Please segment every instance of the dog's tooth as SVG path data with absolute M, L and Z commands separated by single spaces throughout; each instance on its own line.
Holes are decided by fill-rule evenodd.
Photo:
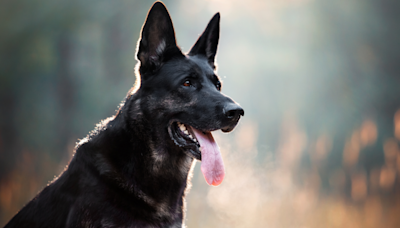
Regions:
M 179 126 L 179 127 L 181 131 L 185 131 L 186 129 L 184 125 L 182 124 L 180 125 Z
M 187 130 L 182 131 L 186 134 L 189 134 Z
M 201 147 L 199 147 L 199 151 L 201 151 Z
M 193 139 L 193 136 L 189 134 L 189 136 L 188 134 L 189 138 Z
M 197 142 L 197 139 L 195 138 L 192 139 L 196 142 Z

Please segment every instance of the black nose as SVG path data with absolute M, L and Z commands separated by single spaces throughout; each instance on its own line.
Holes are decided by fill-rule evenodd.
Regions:
M 234 103 L 227 103 L 229 104 L 225 105 L 224 109 L 223 109 L 225 117 L 232 120 L 236 120 L 240 118 L 240 116 L 244 116 L 244 111 L 238 104 Z

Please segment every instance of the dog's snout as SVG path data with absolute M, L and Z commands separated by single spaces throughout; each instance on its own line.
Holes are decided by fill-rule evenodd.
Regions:
M 230 103 L 224 107 L 224 114 L 226 118 L 234 120 L 238 119 L 239 117 L 244 115 L 244 111 L 238 104 L 234 103 Z
M 238 122 L 240 118 L 240 116 L 243 116 L 244 115 L 244 111 L 239 105 L 234 102 L 229 102 L 224 106 L 223 110 L 224 118 L 226 118 L 222 122 L 223 127 L 220 129 L 224 132 L 229 132 L 233 130 Z

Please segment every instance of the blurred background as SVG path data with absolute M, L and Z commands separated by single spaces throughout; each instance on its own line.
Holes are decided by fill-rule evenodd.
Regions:
M 206 184 L 197 164 L 192 182 L 193 186 L 187 200 L 187 224 L 188 228 L 205 227 L 269 227 L 274 228 L 367 227 L 400 227 L 400 44 L 400 0 L 341 0 L 333 1 L 315 0 L 245 1 L 239 0 L 171 1 L 165 0 L 173 20 L 178 43 L 186 53 L 214 14 L 221 11 L 221 35 L 218 53 L 219 74 L 224 82 L 223 91 L 242 105 L 246 114 L 232 134 L 214 133 L 220 146 L 226 167 L 226 178 L 220 187 L 211 187 Z M 115 0 L 58 1 L 52 0 L 1 0 L 0 5 L 0 226 L 4 225 L 14 214 L 65 168 L 72 155 L 75 143 L 82 138 L 102 119 L 114 114 L 118 105 L 134 82 L 135 50 L 141 26 L 153 1 Z

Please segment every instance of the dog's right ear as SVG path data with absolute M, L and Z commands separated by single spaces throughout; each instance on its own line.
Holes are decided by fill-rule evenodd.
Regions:
M 191 49 L 189 53 L 189 55 L 202 55 L 206 57 L 207 58 L 210 65 L 214 70 L 215 68 L 215 58 L 217 50 L 218 42 L 219 42 L 220 22 L 220 14 L 216 13 L 210 21 L 205 30 L 199 38 Z
M 162 2 L 155 2 L 148 13 L 147 18 L 142 28 L 141 35 L 137 50 L 137 58 L 140 62 L 139 70 L 142 76 L 148 73 L 152 73 L 158 69 L 162 64 L 165 61 L 172 55 L 177 53 L 181 53 L 176 44 L 175 34 L 172 22 L 169 14 L 166 8 Z

